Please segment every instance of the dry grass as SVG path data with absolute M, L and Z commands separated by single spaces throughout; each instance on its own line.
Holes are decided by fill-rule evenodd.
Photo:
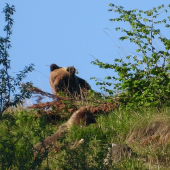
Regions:
M 167 111 L 159 112 L 161 111 L 157 111 L 153 112 L 149 112 L 145 115 L 143 115 L 136 123 L 135 121 L 135 125 L 131 130 L 128 135 L 126 139 L 126 143 L 136 152 L 140 159 L 142 159 L 147 166 L 149 166 L 149 169 L 169 169 L 170 167 L 169 160 L 170 162 L 170 117 Z
M 165 116 L 163 117 L 160 115 L 155 116 L 155 114 L 151 120 L 150 120 L 146 126 L 132 132 L 128 139 L 128 143 L 131 142 L 135 143 L 139 143 L 143 146 L 147 146 L 148 144 L 157 145 L 165 145 L 165 146 L 170 143 L 170 121 L 169 117 Z
M 98 100 L 95 95 L 90 99 L 88 98 L 87 91 L 83 92 L 82 90 L 81 93 L 81 98 L 80 98 L 76 96 L 74 98 L 70 98 L 67 96 L 62 96 L 50 94 L 43 91 L 38 88 L 34 87 L 33 87 L 29 90 L 31 90 L 35 98 L 36 96 L 37 100 L 37 104 L 33 104 L 32 106 L 27 107 L 27 109 L 36 109 L 40 115 L 46 114 L 48 115 L 50 119 L 54 119 L 54 120 L 64 117 L 62 118 L 67 118 L 82 106 L 89 106 L 90 108 L 90 112 L 93 114 L 100 114 L 107 113 L 117 108 L 117 102 L 119 102 L 115 99 L 111 102 L 106 102 L 103 100 Z M 43 103 L 41 102 L 44 97 L 47 97 L 52 100 L 51 102 L 47 102 Z M 60 114 L 61 112 L 62 114 L 62 115 Z

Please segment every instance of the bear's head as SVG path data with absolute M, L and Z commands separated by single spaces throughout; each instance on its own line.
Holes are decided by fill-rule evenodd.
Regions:
M 57 94 L 58 91 L 61 91 L 71 95 L 76 94 L 80 94 L 80 90 L 81 88 L 89 90 L 91 88 L 89 84 L 84 80 L 76 76 L 75 73 L 76 69 L 72 66 L 66 68 L 57 66 L 56 64 L 51 64 L 50 69 L 51 70 L 50 77 L 50 85 L 54 94 Z

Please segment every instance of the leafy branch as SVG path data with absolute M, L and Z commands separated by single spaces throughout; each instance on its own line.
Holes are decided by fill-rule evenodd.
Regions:
M 9 73 L 10 66 L 10 62 L 8 50 L 11 48 L 11 42 L 10 37 L 12 34 L 12 28 L 14 21 L 12 17 L 10 16 L 14 15 L 15 9 L 16 8 L 12 5 L 11 7 L 9 4 L 6 4 L 5 8 L 3 9 L 3 13 L 5 13 L 5 22 L 7 23 L 4 28 L 4 30 L 6 33 L 6 37 L 0 37 L 0 119 L 2 118 L 2 114 L 8 107 L 13 106 L 17 106 L 15 105 L 19 102 L 22 102 L 25 98 L 29 98 L 31 95 L 29 91 L 26 90 L 29 88 L 24 87 L 21 85 L 21 81 L 25 78 L 27 73 L 32 71 L 34 70 L 33 68 L 34 64 L 30 64 L 30 66 L 26 67 L 25 67 L 23 71 L 19 71 L 21 72 L 15 76 L 17 77 L 12 77 Z M 18 88 L 20 91 L 20 93 L 16 94 L 15 93 Z M 29 86 L 31 85 L 27 81 L 26 85 Z M 10 98 L 13 97 L 13 100 Z
M 118 77 L 110 76 L 106 77 L 103 82 L 97 82 L 96 84 L 101 86 L 101 90 L 102 89 L 112 95 L 116 94 L 118 90 L 120 93 L 119 95 L 122 105 L 127 108 L 131 108 L 135 106 L 160 106 L 170 101 L 170 76 L 169 78 L 170 65 L 169 61 L 170 57 L 170 39 L 161 36 L 161 32 L 159 28 L 158 30 L 155 25 L 158 24 L 164 25 L 165 28 L 169 29 L 170 27 L 167 23 L 168 19 L 170 22 L 170 18 L 168 15 L 167 19 L 157 20 L 158 16 L 163 12 L 168 12 L 170 5 L 166 7 L 163 5 L 157 7 L 150 10 L 145 11 L 136 9 L 130 10 L 126 10 L 121 6 L 117 6 L 113 4 L 108 4 L 112 8 L 108 10 L 120 14 L 117 18 L 110 19 L 110 21 L 115 22 L 123 22 L 127 23 L 131 27 L 128 29 L 117 27 L 115 29 L 124 33 L 125 35 L 120 37 L 120 40 L 123 41 L 127 40 L 131 43 L 135 44 L 137 48 L 136 51 L 138 55 L 128 55 L 125 60 L 117 58 L 115 59 L 115 63 L 112 64 L 108 63 L 104 63 L 98 60 L 92 61 L 93 64 L 105 69 L 114 69 L 118 73 Z M 157 50 L 156 45 L 152 42 L 156 39 L 159 39 L 164 46 L 164 50 Z M 106 82 L 110 80 L 114 80 L 116 84 Z M 109 89 L 112 86 L 114 90 Z M 137 56 L 143 56 L 140 58 Z

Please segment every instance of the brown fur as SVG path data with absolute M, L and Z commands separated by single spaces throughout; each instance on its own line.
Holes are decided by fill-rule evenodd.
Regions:
M 72 95 L 70 96 L 79 95 L 81 92 L 81 90 L 87 90 L 91 89 L 90 85 L 83 79 L 75 75 L 75 73 L 76 69 L 72 66 L 68 67 L 69 68 L 60 67 L 55 64 L 51 64 L 50 69 L 51 71 L 49 79 L 50 85 L 53 92 L 56 96 L 58 93 L 58 91 L 62 91 L 66 93 L 67 94 Z
M 57 140 L 58 138 L 63 136 L 65 134 L 63 133 L 67 131 L 74 125 L 84 125 L 86 126 L 92 123 L 96 123 L 94 116 L 90 112 L 88 107 L 81 107 L 80 109 L 73 113 L 73 114 L 69 120 L 65 123 L 60 126 L 58 131 L 50 136 L 47 137 L 43 142 L 39 142 L 39 143 L 35 145 L 34 149 L 37 151 L 44 151 L 44 149 L 50 147 L 50 145 L 54 145 L 56 148 L 57 144 Z

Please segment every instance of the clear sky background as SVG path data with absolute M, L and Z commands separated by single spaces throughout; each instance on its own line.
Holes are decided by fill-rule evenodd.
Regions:
M 91 0 L 82 1 L 78 0 L 71 1 L 69 0 L 10 0 L 0 0 L 0 11 L 2 11 L 6 3 L 15 5 L 16 11 L 13 17 L 15 22 L 13 28 L 13 34 L 11 38 L 12 44 L 12 48 L 10 49 L 11 71 L 13 75 L 31 63 L 35 63 L 35 71 L 29 73 L 27 78 L 23 81 L 33 81 L 34 86 L 38 87 L 47 92 L 51 92 L 50 86 L 49 84 L 50 64 L 55 63 L 60 67 L 74 66 L 79 72 L 78 76 L 87 80 L 94 90 L 99 91 L 99 87 L 96 86 L 94 81 L 90 80 L 90 77 L 95 77 L 102 79 L 106 76 L 115 74 L 113 70 L 112 71 L 100 69 L 90 63 L 94 60 L 94 57 L 104 62 L 114 63 L 114 59 L 125 55 L 124 51 L 118 47 L 123 47 L 123 49 L 131 53 L 135 53 L 135 49 L 128 41 L 124 44 L 118 41 L 119 35 L 115 30 L 115 27 L 119 26 L 120 23 L 116 22 L 110 22 L 109 19 L 117 15 L 113 12 L 108 12 L 109 7 L 108 4 L 112 3 L 123 6 L 128 10 L 136 8 L 138 9 L 147 10 L 162 4 L 168 5 L 168 0 Z M 4 14 L 0 12 L 0 36 L 4 35 L 3 30 L 4 24 Z M 164 33 L 165 36 L 170 35 L 170 31 Z M 166 15 L 163 14 L 162 17 Z

